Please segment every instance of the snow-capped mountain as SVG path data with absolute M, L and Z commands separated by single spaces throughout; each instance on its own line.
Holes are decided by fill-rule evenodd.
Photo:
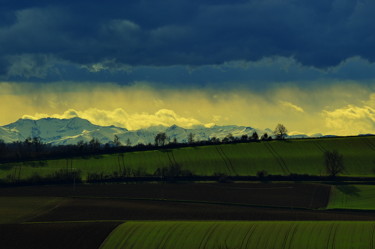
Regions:
M 65 119 L 45 118 L 37 120 L 21 119 L 13 123 L 0 127 L 0 139 L 3 139 L 5 142 L 22 141 L 29 137 L 40 137 L 44 143 L 59 144 L 74 144 L 80 141 L 89 141 L 93 138 L 97 138 L 100 142 L 105 143 L 112 141 L 115 134 L 121 134 L 127 131 L 127 129 L 113 126 L 100 126 L 92 124 L 87 120 L 76 117 L 69 119 Z
M 214 137 L 222 139 L 231 133 L 234 137 L 240 137 L 246 133 L 249 137 L 256 131 L 260 136 L 264 133 L 273 134 L 270 129 L 261 130 L 250 127 L 230 125 L 226 126 L 215 126 L 208 128 L 204 126 L 197 126 L 187 129 L 174 125 L 168 127 L 160 125 L 138 130 L 132 131 L 123 128 L 112 126 L 101 126 L 92 124 L 87 120 L 76 117 L 69 119 L 43 118 L 38 120 L 22 119 L 10 124 L 0 127 L 0 138 L 8 143 L 16 141 L 23 141 L 29 137 L 40 137 L 43 142 L 56 145 L 67 144 L 75 144 L 81 141 L 88 142 L 94 138 L 99 140 L 103 144 L 112 142 L 115 135 L 119 137 L 120 142 L 125 145 L 126 144 L 136 145 L 140 143 L 145 144 L 154 143 L 155 137 L 159 132 L 165 132 L 169 141 L 187 142 L 189 133 L 194 134 L 194 141 L 203 141 Z

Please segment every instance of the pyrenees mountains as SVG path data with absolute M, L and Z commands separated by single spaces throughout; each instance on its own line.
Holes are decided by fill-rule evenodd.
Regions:
M 197 126 L 187 129 L 174 125 L 168 127 L 160 125 L 142 129 L 129 131 L 127 129 L 114 126 L 101 126 L 92 124 L 87 120 L 76 117 L 69 119 L 43 118 L 38 120 L 24 119 L 20 119 L 13 123 L 4 126 L 0 126 L 0 139 L 7 143 L 18 141 L 23 141 L 27 138 L 39 137 L 45 143 L 49 143 L 54 145 L 75 144 L 80 141 L 88 142 L 94 138 L 99 140 L 101 144 L 112 143 L 116 134 L 122 144 L 136 145 L 140 143 L 146 144 L 150 143 L 154 143 L 156 134 L 164 131 L 170 141 L 177 140 L 177 142 L 187 142 L 189 133 L 194 134 L 194 141 L 203 141 L 214 137 L 222 139 L 231 133 L 234 137 L 240 137 L 245 134 L 250 136 L 256 131 L 260 136 L 266 132 L 269 135 L 273 135 L 272 130 L 268 129 L 262 130 L 249 127 L 232 125 L 224 126 L 215 126 L 208 128 L 204 126 Z M 298 135 L 298 137 L 308 137 L 305 135 Z

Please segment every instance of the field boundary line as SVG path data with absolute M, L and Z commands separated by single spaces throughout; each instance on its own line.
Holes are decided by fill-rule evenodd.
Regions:
M 174 163 L 172 159 L 171 160 L 170 152 L 168 151 L 166 152 L 170 165 L 174 165 Z
M 261 188 L 252 188 L 236 187 L 229 187 L 225 186 L 225 187 L 216 186 L 212 186 L 210 187 L 222 189 L 226 189 L 243 190 L 255 190 L 260 189 L 258 190 L 263 190 L 268 189 L 266 190 L 277 189 L 291 189 L 295 188 L 291 186 L 283 187 L 277 187 Z
M 324 153 L 327 151 L 318 141 L 313 141 L 313 143 L 318 149 L 319 150 Z
M 20 223 L 18 224 L 54 224 L 75 223 L 118 223 L 122 224 L 128 222 L 128 220 L 71 220 L 67 221 L 28 221 Z
M 119 227 L 123 224 L 120 224 L 114 228 L 107 236 L 102 242 L 98 248 L 99 249 L 103 248 L 103 247 L 107 241 L 108 241 L 111 236 L 112 235 L 116 232 L 115 231 L 119 229 Z
M 231 174 L 231 170 L 226 160 L 219 149 L 218 146 L 215 146 L 216 151 L 218 152 L 219 156 L 224 162 L 226 168 L 227 168 L 229 175 Z
M 120 227 L 121 227 L 127 222 L 123 222 L 125 223 L 120 224 L 108 234 L 104 241 L 102 242 L 99 248 L 99 249 L 103 248 L 103 247 L 106 243 L 111 237 L 113 234 L 114 233 L 121 229 Z M 127 238 L 132 236 L 135 232 L 141 225 L 142 224 L 136 224 L 132 226 L 130 232 L 125 235 L 124 238 Z
M 171 157 L 172 159 L 176 166 L 177 164 L 178 166 L 178 163 L 175 158 L 173 151 L 173 150 L 170 151 Z
M 222 153 L 222 154 L 226 159 L 229 163 L 231 169 L 234 174 L 235 175 L 239 176 L 238 175 L 236 171 L 234 166 L 233 165 L 231 161 L 224 151 L 222 147 L 220 147 L 220 149 Z
M 56 200 L 57 199 L 61 199 L 61 201 L 59 201 L 54 205 L 52 207 L 48 208 L 45 209 L 41 208 L 42 210 L 36 214 L 31 216 L 28 218 L 26 218 L 26 223 L 27 221 L 27 220 L 31 220 L 36 219 L 36 218 L 48 213 L 52 211 L 60 206 L 64 203 L 68 201 L 68 198 L 64 197 L 52 197 Z
M 183 200 L 173 199 L 151 198 L 138 198 L 116 197 L 98 197 L 78 196 L 73 196 L 70 198 L 83 199 L 97 199 L 118 200 L 139 201 L 144 201 L 165 202 L 187 203 L 203 204 L 218 205 L 236 206 L 251 207 L 265 208 L 280 209 L 289 209 L 292 207 L 288 206 L 280 206 L 262 205 L 243 203 L 221 202 L 216 202 L 193 200 Z M 320 209 L 313 209 L 305 207 L 293 207 L 293 209 L 302 210 L 322 210 Z
M 371 142 L 373 141 L 371 141 L 367 138 L 362 139 L 364 140 L 366 144 L 371 148 L 369 149 L 375 150 L 375 145 Z
M 158 243 L 157 249 L 159 249 L 159 248 L 163 249 L 166 242 L 171 233 L 171 230 L 177 230 L 177 228 L 181 226 L 181 223 L 177 223 L 172 225 L 167 229 L 162 236 L 162 237 L 159 244 Z
M 284 160 L 272 146 L 272 145 L 266 142 L 265 145 L 265 146 L 274 157 L 280 166 L 282 171 L 287 175 L 291 173 L 290 172 Z
M 208 231 L 207 229 L 202 237 L 203 238 L 200 243 L 198 248 L 204 248 L 202 249 L 206 248 L 207 242 L 208 244 L 209 239 L 218 226 L 219 224 L 217 223 L 215 223 L 211 225 L 208 229 Z

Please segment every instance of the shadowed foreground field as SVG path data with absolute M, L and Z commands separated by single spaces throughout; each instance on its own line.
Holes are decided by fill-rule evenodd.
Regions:
M 90 249 L 99 248 L 101 244 L 113 229 L 121 223 L 114 222 L 100 223 L 96 223 L 75 223 L 25 224 L 0 224 L 0 233 L 1 237 L 0 248 L 5 249 L 83 249 Z

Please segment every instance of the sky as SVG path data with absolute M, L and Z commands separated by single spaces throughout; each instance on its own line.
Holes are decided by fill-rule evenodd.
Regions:
M 129 0 L 125 1 L 73 0 L 58 1 L 54 0 L 26 1 L 0 0 L 0 125 L 4 125 L 22 118 L 38 118 L 51 117 L 62 118 L 81 117 L 100 125 L 115 125 L 132 130 L 158 125 L 177 125 L 187 128 L 197 125 L 242 125 L 262 129 L 273 128 L 279 123 L 285 124 L 290 134 L 323 134 L 350 135 L 375 133 L 375 25 L 375 0 Z

